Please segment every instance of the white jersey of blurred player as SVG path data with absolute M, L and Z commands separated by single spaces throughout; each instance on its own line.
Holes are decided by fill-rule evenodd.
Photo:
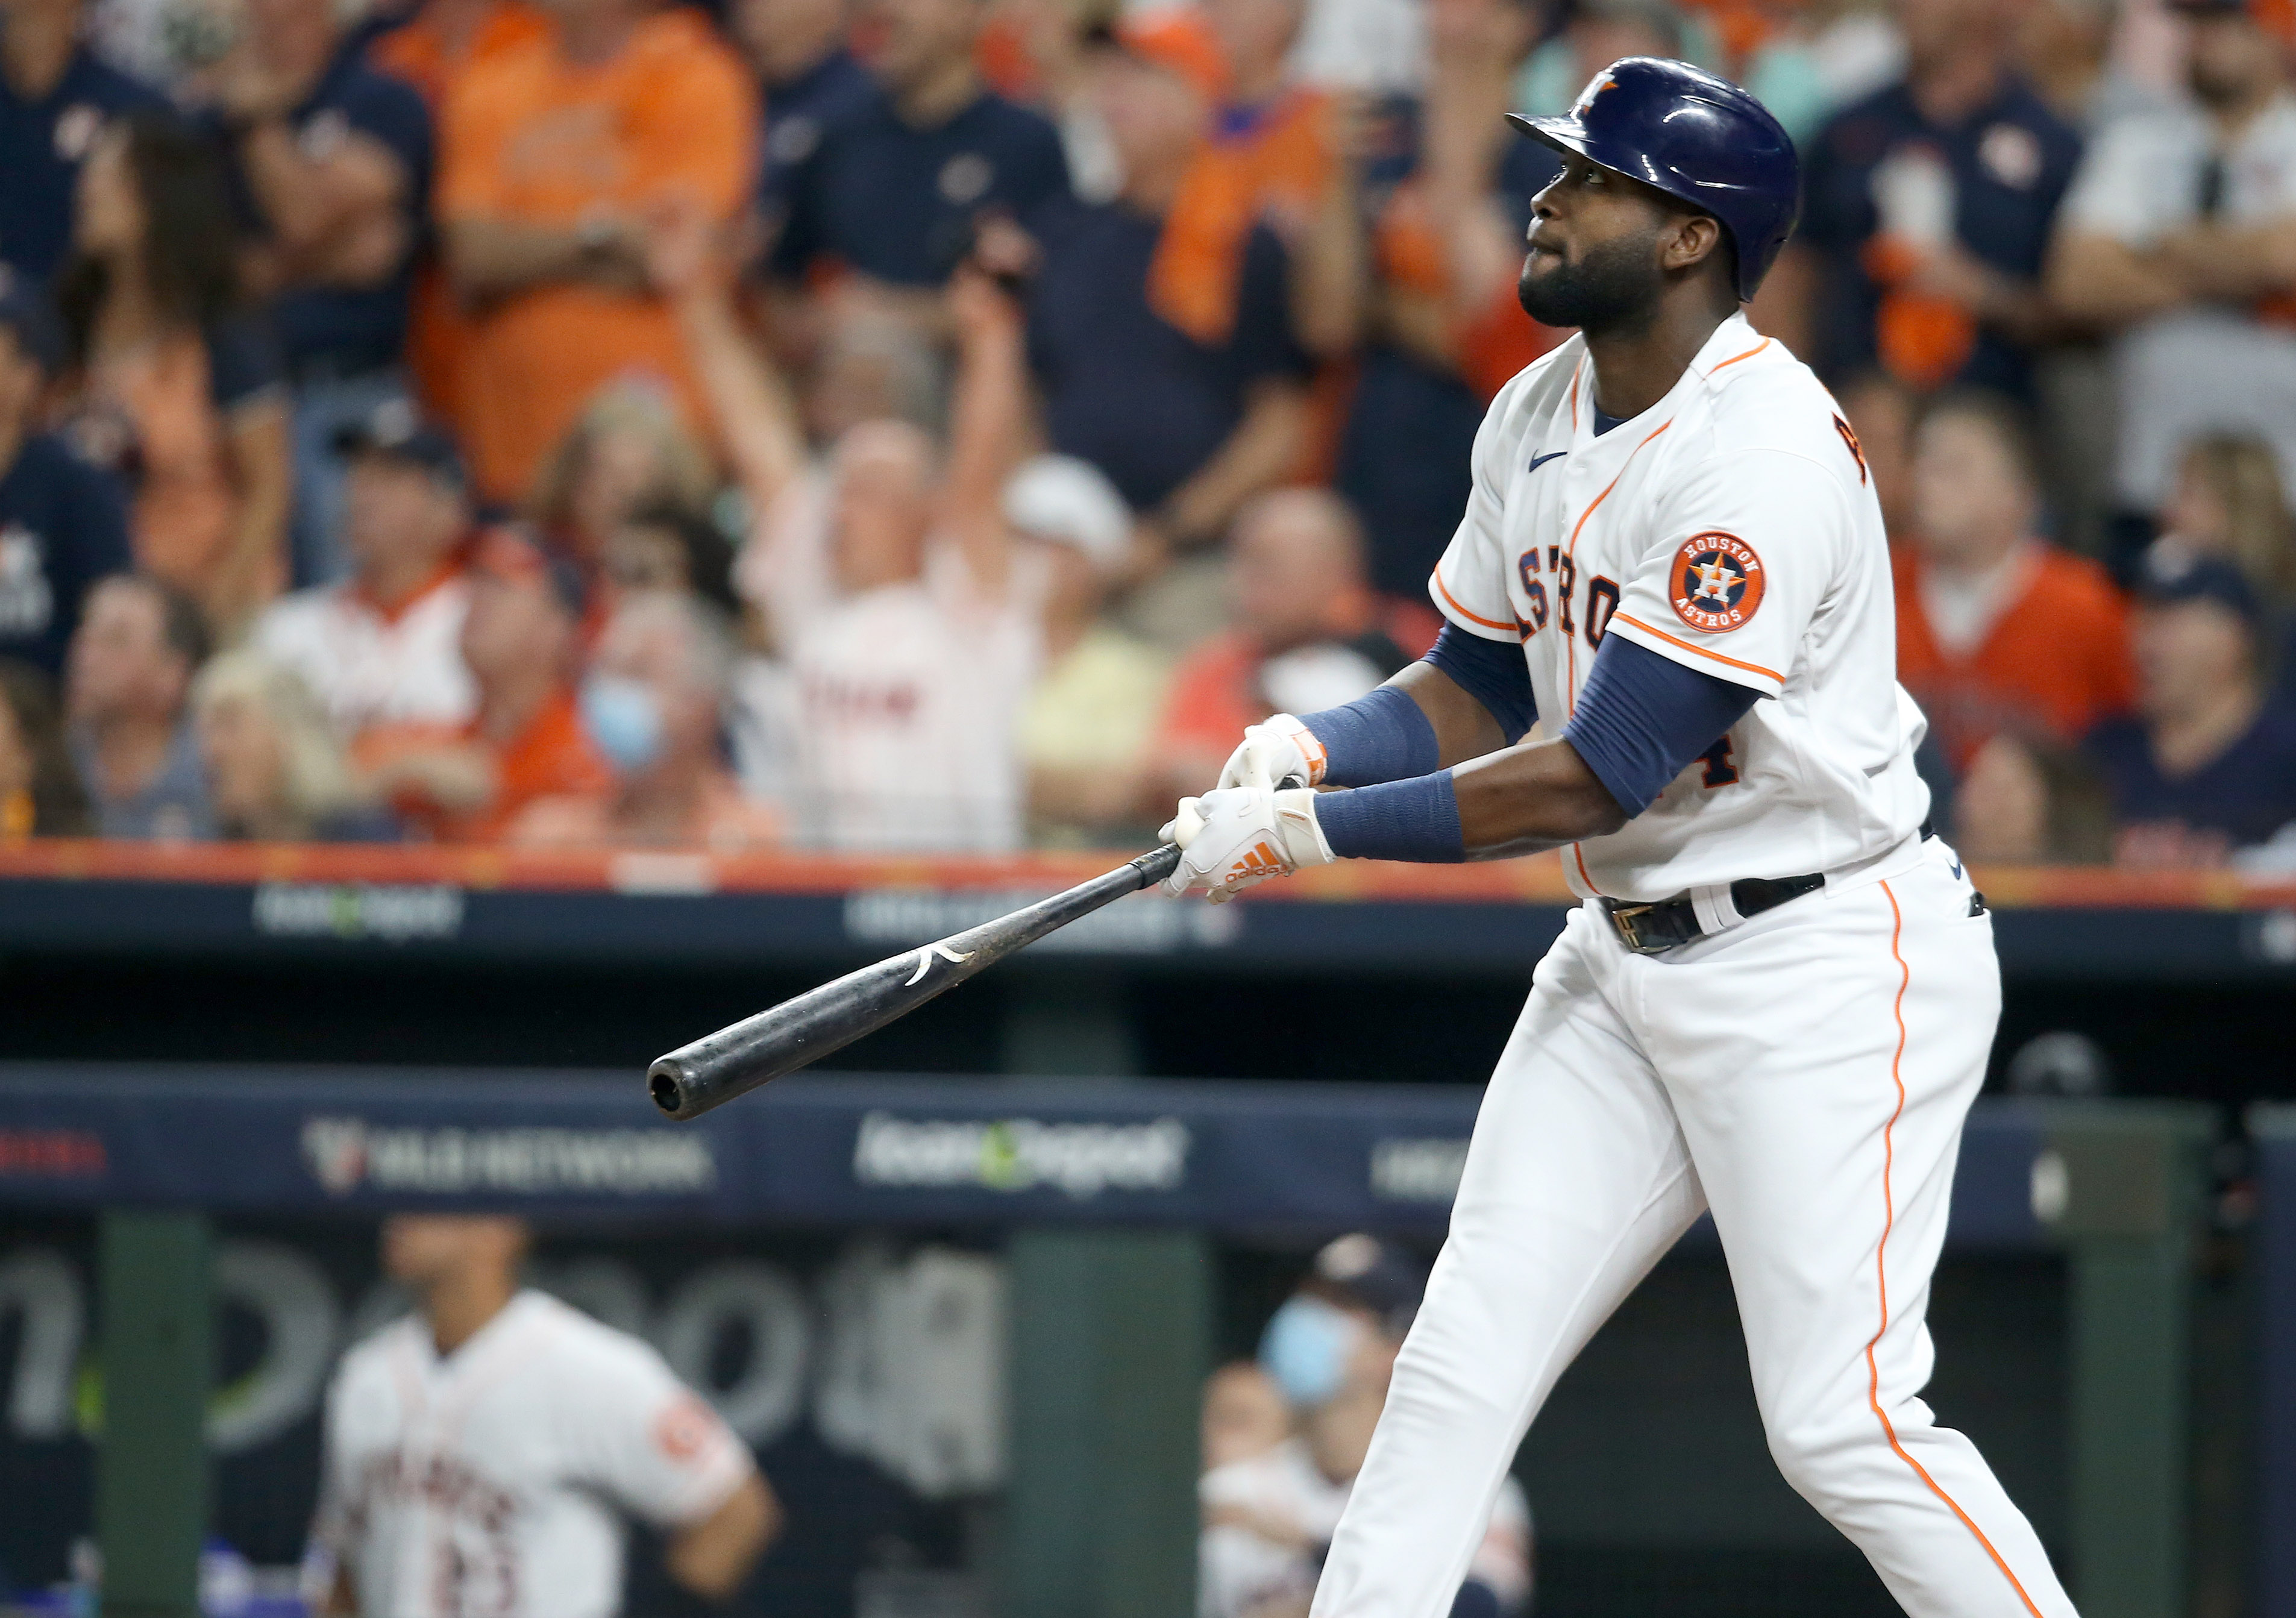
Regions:
M 1316 1550 L 1332 1538 L 1351 1491 L 1352 1480 L 1333 1482 L 1316 1465 L 1308 1443 L 1295 1436 L 1265 1453 L 1216 1466 L 1199 1481 L 1199 1499 L 1208 1513 L 1225 1507 L 1279 1531 L 1279 1538 L 1256 1532 L 1247 1519 L 1208 1524 L 1200 1538 L 1198 1618 L 1247 1618 L 1267 1610 L 1286 1610 L 1312 1593 L 1316 1581 Z M 1527 1498 L 1518 1482 L 1503 1479 L 1487 1528 L 1466 1573 L 1490 1589 L 1504 1614 L 1520 1611 L 1530 1590 L 1531 1519 Z
M 649 1347 L 543 1294 L 526 1291 L 443 1360 L 419 1314 L 387 1326 L 347 1353 L 328 1399 L 322 1506 L 314 1537 L 348 1574 L 365 1618 L 605 1618 L 621 1609 L 624 1534 L 618 1510 L 667 1530 L 701 1521 L 719 1508 L 754 1469 L 748 1449 Z
M 1021 773 L 1017 740 L 1018 715 L 1041 667 L 1040 571 L 1020 555 L 1001 595 L 981 590 L 953 543 L 929 544 L 922 578 L 855 595 L 840 591 L 831 573 L 828 478 L 818 474 L 799 480 L 781 497 L 742 555 L 738 580 L 745 595 L 764 608 L 790 667 L 791 784 L 800 835 L 811 844 L 858 850 L 1011 850 L 1021 842 Z
M 1965 1109 L 1980 1084 L 2000 999 L 1989 921 L 1948 846 L 1920 835 L 1929 796 L 1912 763 L 1923 721 L 1898 687 L 1887 538 L 1859 445 L 1830 397 L 1794 357 L 1733 316 L 1655 406 L 1597 435 L 1592 364 L 1576 336 L 1500 391 L 1477 439 L 1468 511 L 1430 587 L 1448 621 L 1474 636 L 1521 644 L 1546 735 L 1562 729 L 1608 636 L 1754 690 L 1762 700 L 1624 829 L 1563 850 L 1570 883 L 1587 898 L 1546 958 L 1482 1104 L 1449 1231 L 1319 1585 L 1315 1618 L 1443 1618 L 1524 1430 L 1572 1357 L 1689 1224 L 1710 1208 L 1726 1251 L 1771 1450 L 1789 1482 L 1860 1546 L 1906 1610 L 1923 1618 L 2062 1618 L 2072 1611 L 2033 1532 L 1964 1437 L 1937 1425 L 1918 1396 L 1932 1366 L 1924 1316 Z M 1630 951 L 1599 900 L 1659 901 L 1688 891 L 1705 938 L 1654 956 Z M 1732 882 L 1823 874 L 1820 891 L 1742 919 Z

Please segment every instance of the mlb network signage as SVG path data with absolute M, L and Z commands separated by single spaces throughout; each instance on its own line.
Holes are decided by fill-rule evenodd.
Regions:
M 133 1202 L 289 1211 L 473 1206 L 568 1215 L 819 1226 L 1131 1223 L 1313 1230 L 1362 1228 L 1441 1230 L 1457 1180 L 1476 1096 L 1447 1087 L 898 1079 L 830 1073 L 787 1079 L 691 1124 L 664 1121 L 644 1095 L 639 1075 L 237 1071 L 27 1065 L 0 1068 L 0 1204 L 67 1206 Z

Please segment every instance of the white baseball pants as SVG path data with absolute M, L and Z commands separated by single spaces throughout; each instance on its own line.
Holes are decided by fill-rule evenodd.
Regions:
M 1980 1087 L 2000 1006 L 1990 917 L 1971 917 L 1971 890 L 1951 850 L 1932 839 L 1883 862 L 1890 875 L 1821 891 L 1661 957 L 1634 956 L 1599 913 L 1581 908 L 1545 960 L 1481 1105 L 1446 1244 L 1397 1365 L 1382 1417 L 1334 1539 L 1312 1610 L 1315 1618 L 1445 1618 L 1524 1432 L 1567 1364 L 1702 1210 L 1712 1211 L 1732 1276 L 1770 1451 L 1789 1482 L 1863 1550 L 1901 1606 L 1917 1618 L 2069 1618 L 2075 1613 L 2035 1534 L 1967 1438 L 1938 1425 L 1919 1396 L 1934 1362 L 1924 1318 L 1965 1112 Z

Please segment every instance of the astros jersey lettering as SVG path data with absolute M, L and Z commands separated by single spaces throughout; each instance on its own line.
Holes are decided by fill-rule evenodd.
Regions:
M 1860 447 L 1834 402 L 1805 365 L 1737 317 L 1725 321 L 1670 392 L 1643 414 L 1596 434 L 1592 365 L 1578 336 L 1515 378 L 1496 398 L 1475 444 L 1468 510 L 1429 586 L 1436 604 L 1456 626 L 1487 638 L 1521 641 L 1546 734 L 1556 734 L 1572 711 L 1603 639 L 1615 633 L 1675 661 L 1754 689 L 1764 699 L 1622 831 L 1567 849 L 1563 866 L 1578 893 L 1646 901 L 1738 879 L 1838 871 L 1899 849 L 1926 815 L 1929 796 L 1912 763 L 1922 720 L 1897 686 L 1891 582 L 1885 530 Z

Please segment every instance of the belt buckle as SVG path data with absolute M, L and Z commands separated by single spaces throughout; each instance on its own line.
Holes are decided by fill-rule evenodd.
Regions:
M 1613 901 L 1606 907 L 1612 924 L 1630 951 L 1643 955 L 1656 954 L 1671 946 L 1647 942 L 1642 938 L 1638 924 L 1638 919 L 1659 907 L 1652 903 L 1625 904 Z

